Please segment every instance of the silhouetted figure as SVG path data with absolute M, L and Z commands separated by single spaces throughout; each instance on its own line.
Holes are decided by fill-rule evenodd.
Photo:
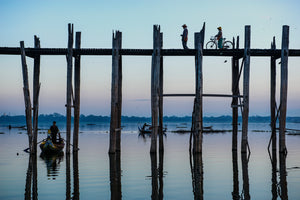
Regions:
M 53 124 L 50 128 L 51 134 L 51 138 L 53 143 L 57 143 L 57 135 L 59 131 L 58 127 L 56 125 L 56 121 L 53 121 Z M 60 140 L 61 138 L 59 133 L 59 135 L 59 142 Z
M 187 45 L 188 37 L 188 31 L 187 26 L 185 23 L 183 26 L 182 24 L 183 30 L 183 34 L 181 35 L 182 39 L 182 44 L 184 49 L 188 49 Z

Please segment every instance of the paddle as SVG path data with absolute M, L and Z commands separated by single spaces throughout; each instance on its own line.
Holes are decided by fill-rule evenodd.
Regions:
M 29 153 L 31 152 L 27 150 L 31 149 L 29 147 L 25 149 L 22 151 Z M 43 139 L 43 140 L 37 143 L 38 144 L 39 144 L 47 139 Z

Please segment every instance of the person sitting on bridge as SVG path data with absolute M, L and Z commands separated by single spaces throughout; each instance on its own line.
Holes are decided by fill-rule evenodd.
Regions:
M 187 46 L 188 36 L 188 32 L 187 25 L 185 24 L 182 25 L 183 29 L 183 34 L 181 34 L 182 40 L 182 44 L 184 49 L 189 49 Z
M 221 49 L 223 48 L 223 43 L 222 28 L 220 27 L 216 28 L 218 29 L 218 34 L 216 35 L 215 36 L 218 41 L 218 48 Z
M 53 121 L 53 124 L 50 128 L 51 133 L 51 137 L 52 141 L 54 144 L 57 143 L 57 134 L 59 134 L 59 143 L 61 139 L 61 138 L 58 127 L 56 125 L 56 121 Z

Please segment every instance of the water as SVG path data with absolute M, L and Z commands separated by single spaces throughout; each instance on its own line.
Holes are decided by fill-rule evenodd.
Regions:
M 150 137 L 139 137 L 136 123 L 126 123 L 122 132 L 121 155 L 108 156 L 109 130 L 109 123 L 96 123 L 96 125 L 82 124 L 80 128 L 79 141 L 80 152 L 70 156 L 63 155 L 47 158 L 40 157 L 40 149 L 36 158 L 32 158 L 22 150 L 28 147 L 27 137 L 25 130 L 14 129 L 10 130 L 2 125 L 0 129 L 0 187 L 0 199 L 25 199 L 32 195 L 40 199 L 157 199 L 237 199 L 241 197 L 255 199 L 300 199 L 300 136 L 287 135 L 286 140 L 288 151 L 286 159 L 277 157 L 277 162 L 271 162 L 267 149 L 270 136 L 269 125 L 263 123 L 249 124 L 249 143 L 251 150 L 249 161 L 239 153 L 232 155 L 231 146 L 231 132 L 214 134 L 203 134 L 203 154 L 196 156 L 190 156 L 188 148 L 189 140 L 189 134 L 179 134 L 170 132 L 178 127 L 189 127 L 189 124 L 181 123 L 167 123 L 168 130 L 165 137 L 165 151 L 163 156 L 150 156 L 149 152 L 150 146 Z M 211 126 L 215 129 L 231 130 L 231 124 L 214 123 L 204 125 Z M 44 138 L 49 124 L 40 124 L 41 129 L 38 138 L 38 142 Z M 287 123 L 287 127 L 293 129 L 300 129 L 300 124 Z M 58 124 L 64 138 L 64 124 Z M 239 141 L 242 132 L 239 132 Z

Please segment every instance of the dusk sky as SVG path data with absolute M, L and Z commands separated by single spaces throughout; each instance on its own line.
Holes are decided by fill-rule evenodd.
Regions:
M 19 41 L 25 41 L 25 47 L 33 47 L 34 35 L 39 36 L 43 48 L 66 48 L 68 40 L 67 30 L 68 23 L 74 23 L 74 31 L 81 31 L 82 37 L 81 48 L 112 48 L 112 32 L 119 29 L 122 33 L 122 48 L 152 48 L 153 24 L 159 24 L 163 33 L 163 48 L 182 48 L 180 34 L 182 34 L 182 24 L 187 24 L 189 32 L 188 47 L 193 48 L 194 40 L 194 32 L 199 32 L 204 22 L 206 22 L 205 43 L 209 41 L 210 36 L 216 35 L 218 26 L 223 27 L 223 35 L 228 41 L 239 35 L 241 49 L 244 44 L 244 25 L 251 25 L 251 48 L 268 49 L 275 35 L 277 48 L 281 48 L 282 25 L 290 25 L 290 49 L 300 49 L 300 0 L 228 0 L 224 1 L 178 0 L 152 0 L 76 1 L 62 0 L 32 1 L 2 0 L 0 8 L 0 47 L 19 47 Z M 81 114 L 110 115 L 111 60 L 111 56 L 82 56 L 81 63 Z M 151 116 L 150 98 L 151 56 L 123 56 L 123 116 Z M 65 56 L 41 56 L 41 71 L 40 114 L 58 113 L 65 114 L 66 94 L 66 79 L 67 65 Z M 0 115 L 5 114 L 16 115 L 25 114 L 23 91 L 21 60 L 20 56 L 0 55 Z M 251 57 L 250 66 L 250 115 L 269 115 L 270 81 L 270 57 L 263 58 Z M 194 93 L 195 87 L 195 64 L 194 57 L 164 57 L 164 93 Z M 231 57 L 204 57 L 203 66 L 203 92 L 213 94 L 231 94 Z M 287 116 L 300 116 L 300 57 L 290 57 L 288 63 L 288 107 Z M 193 108 L 193 97 L 170 97 L 164 99 L 164 115 L 190 116 Z M 204 98 L 204 116 L 231 115 L 231 98 Z M 32 95 L 33 60 L 27 56 L 31 93 Z M 280 73 L 280 59 L 277 59 L 277 102 L 279 105 Z M 242 83 L 240 87 L 242 94 Z

